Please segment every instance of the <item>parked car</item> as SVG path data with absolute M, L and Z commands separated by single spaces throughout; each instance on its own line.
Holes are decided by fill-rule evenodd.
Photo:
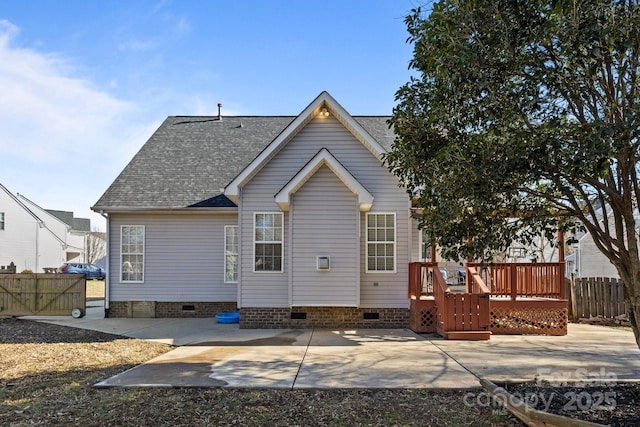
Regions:
M 88 263 L 65 263 L 58 269 L 60 273 L 69 274 L 85 274 L 87 279 L 91 279 L 104 280 L 106 276 L 106 273 L 104 269 L 96 265 Z

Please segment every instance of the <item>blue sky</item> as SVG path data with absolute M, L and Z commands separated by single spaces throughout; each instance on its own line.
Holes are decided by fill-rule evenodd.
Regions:
M 412 55 L 403 18 L 419 3 L 413 0 L 230 1 L 148 0 L 125 1 L 0 0 L 0 183 L 13 193 L 19 193 L 45 208 L 74 211 L 77 216 L 91 218 L 93 226 L 105 230 L 104 220 L 89 209 L 163 120 L 170 115 L 217 115 L 217 104 L 222 102 L 224 115 L 298 115 L 321 91 L 326 90 L 353 115 L 390 115 L 396 90 L 409 79 L 408 63 Z

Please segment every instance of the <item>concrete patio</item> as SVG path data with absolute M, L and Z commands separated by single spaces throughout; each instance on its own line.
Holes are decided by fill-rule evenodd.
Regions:
M 479 378 L 485 378 L 497 383 L 509 381 L 529 381 L 539 378 L 560 382 L 583 380 L 592 382 L 640 380 L 640 355 L 631 330 L 570 323 L 567 336 L 494 335 L 489 341 L 462 341 L 446 340 L 431 334 L 418 335 L 408 329 L 312 330 L 258 329 L 239 329 L 237 324 L 219 324 L 213 319 L 127 319 L 123 318 L 103 319 L 101 306 L 93 302 L 85 318 L 57 317 L 25 317 L 30 319 L 170 344 L 178 347 L 159 357 L 97 384 L 102 387 L 121 386 L 240 387 L 283 388 L 414 388 L 463 389 L 480 387 Z

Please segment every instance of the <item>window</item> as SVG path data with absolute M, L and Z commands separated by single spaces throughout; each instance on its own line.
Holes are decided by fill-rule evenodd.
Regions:
M 238 245 L 237 226 L 225 226 L 225 264 L 224 283 L 237 283 L 238 277 Z
M 4 212 L 0 212 L 0 230 L 4 230 L 5 228 L 5 214 Z
M 367 272 L 395 272 L 395 252 L 396 240 L 395 213 L 367 213 Z
M 121 255 L 122 259 L 121 266 L 121 280 L 124 282 L 143 282 L 144 278 L 144 262 L 145 240 L 145 230 L 144 226 L 134 225 L 121 226 Z
M 254 219 L 254 272 L 282 272 L 283 262 L 283 213 L 256 213 Z

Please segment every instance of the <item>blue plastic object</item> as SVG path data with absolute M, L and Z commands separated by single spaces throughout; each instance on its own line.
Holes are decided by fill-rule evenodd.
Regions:
M 238 312 L 227 312 L 225 313 L 220 313 L 216 314 L 216 319 L 218 323 L 228 324 L 239 323 L 240 313 Z

